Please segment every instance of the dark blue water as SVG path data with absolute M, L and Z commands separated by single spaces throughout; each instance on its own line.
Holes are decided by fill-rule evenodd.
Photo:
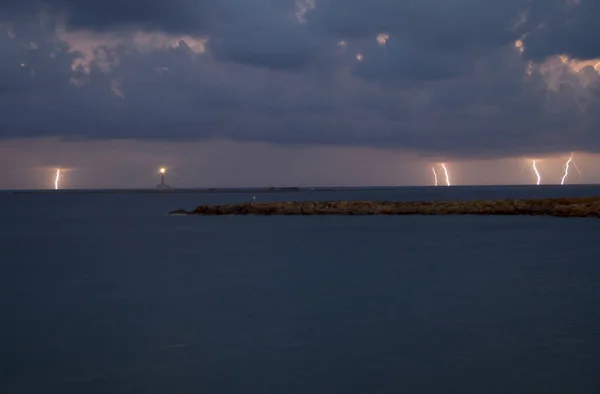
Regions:
M 165 215 L 172 208 L 192 208 L 200 203 L 249 201 L 251 194 L 56 194 L 18 195 L 0 193 L 0 393 L 513 393 L 599 393 L 600 387 L 600 220 L 535 217 L 382 217 L 185 217 Z M 600 187 L 520 188 L 415 188 L 392 191 L 348 191 L 257 195 L 257 200 L 321 199 L 418 199 L 570 196 L 600 195 Z

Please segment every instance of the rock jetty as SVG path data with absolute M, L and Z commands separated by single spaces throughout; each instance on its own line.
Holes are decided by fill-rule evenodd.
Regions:
M 225 205 L 201 205 L 191 211 L 181 209 L 170 212 L 170 214 L 197 215 L 543 215 L 563 217 L 591 217 L 600 218 L 600 197 L 587 197 L 585 198 L 562 198 L 519 200 L 443 201 L 406 202 L 402 201 L 327 201 L 305 202 L 273 202 L 261 203 L 257 202 Z

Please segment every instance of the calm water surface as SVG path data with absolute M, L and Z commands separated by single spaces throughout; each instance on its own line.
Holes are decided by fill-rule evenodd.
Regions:
M 179 217 L 165 215 L 172 208 L 192 208 L 198 204 L 249 201 L 251 194 L 53 194 L 21 195 L 0 193 L 0 360 L 0 393 L 375 393 L 600 393 L 600 220 L 535 217 L 382 217 Z M 256 195 L 258 200 L 338 199 L 376 199 L 393 200 L 600 195 L 600 187 L 522 188 L 409 188 L 392 191 L 345 191 Z

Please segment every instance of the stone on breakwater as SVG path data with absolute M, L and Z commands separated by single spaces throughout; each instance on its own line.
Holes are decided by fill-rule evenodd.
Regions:
M 499 215 L 545 215 L 567 217 L 600 217 L 600 197 L 588 197 L 586 198 L 558 198 L 523 200 L 446 201 L 431 201 L 415 202 L 393 201 L 348 201 L 288 202 L 250 203 L 219 205 L 205 205 L 199 206 L 192 211 L 187 211 L 180 209 L 169 213 L 174 214 L 205 215 L 412 215 L 454 215 L 458 214 Z

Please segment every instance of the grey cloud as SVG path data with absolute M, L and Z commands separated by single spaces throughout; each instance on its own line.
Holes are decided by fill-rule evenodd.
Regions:
M 385 82 L 387 85 L 392 84 L 400 87 L 435 80 L 450 78 L 460 75 L 468 71 L 474 59 L 471 55 L 458 52 L 434 51 L 428 48 L 419 48 L 415 42 L 401 42 L 395 38 L 391 38 L 383 48 L 373 41 L 361 54 L 368 60 L 358 63 L 355 69 L 355 75 L 368 80 Z
M 511 0 L 500 2 L 485 2 L 473 0 L 452 2 L 434 0 L 407 2 L 400 2 L 388 0 L 376 0 L 367 2 L 332 0 L 319 4 L 309 15 L 309 24 L 313 29 L 325 32 L 340 39 L 362 40 L 362 48 L 357 50 L 367 59 L 356 67 L 356 76 L 398 86 L 417 84 L 433 80 L 446 79 L 470 72 L 480 58 L 512 44 L 522 33 L 510 27 L 527 3 L 521 0 Z M 383 48 L 377 45 L 375 38 L 381 32 L 391 36 Z
M 198 36 L 210 36 L 215 54 L 219 59 L 276 69 L 291 69 L 304 66 L 316 56 L 318 38 L 291 24 L 295 8 L 295 2 L 290 0 L 172 0 L 114 0 L 96 1 L 56 0 L 24 1 L 24 3 L 8 0 L 4 7 L 32 10 L 42 9 L 64 15 L 66 19 L 66 26 L 70 31 L 89 30 L 100 32 L 137 29 L 148 31 L 161 31 L 176 34 L 190 34 Z
M 527 31 L 529 35 L 525 37 L 525 56 L 530 59 L 539 61 L 556 54 L 565 54 L 571 57 L 582 59 L 600 58 L 600 38 L 598 34 L 597 19 L 600 14 L 600 3 L 588 0 L 533 0 L 528 14 Z
M 204 32 L 209 29 L 211 19 L 215 17 L 218 9 L 214 6 L 222 2 L 211 0 L 173 0 L 169 1 L 155 0 L 115 0 L 93 1 L 61 0 L 4 0 L 0 6 L 11 15 L 28 13 L 30 14 L 42 10 L 46 12 L 68 15 L 67 24 L 72 29 L 87 29 L 104 31 L 125 26 L 132 25 L 147 29 L 157 29 L 175 32 L 187 31 Z
M 280 20 L 272 20 L 265 23 L 259 21 L 249 24 L 236 24 L 212 41 L 210 46 L 218 59 L 256 66 L 276 69 L 289 70 L 305 67 L 315 60 L 319 51 L 319 44 L 318 37 L 309 33 L 297 26 L 291 26 L 288 21 L 287 26 Z
M 373 37 L 381 32 L 410 38 L 422 45 L 450 49 L 462 49 L 470 47 L 485 47 L 503 45 L 515 35 L 509 29 L 511 21 L 528 2 L 521 0 L 508 0 L 500 2 L 471 0 L 455 1 L 426 0 L 412 1 L 378 0 L 360 1 L 331 0 L 320 3 L 309 15 L 309 23 L 342 39 Z
M 527 63 L 514 48 L 514 41 L 537 18 L 532 11 L 529 22 L 511 30 L 517 14 L 524 8 L 524 1 L 406 2 L 379 1 L 355 2 L 321 1 L 307 16 L 307 23 L 299 24 L 290 13 L 294 10 L 292 1 L 254 2 L 231 0 L 219 2 L 175 2 L 161 14 L 156 1 L 138 14 L 132 12 L 111 16 L 110 3 L 66 2 L 52 2 L 71 10 L 72 25 L 111 32 L 118 26 L 135 25 L 145 29 L 194 34 L 208 33 L 207 53 L 194 52 L 186 43 L 153 51 L 138 50 L 127 38 L 132 30 L 114 30 L 123 41 L 109 50 L 115 61 L 107 71 L 92 61 L 89 74 L 70 68 L 84 54 L 68 53 L 69 46 L 55 35 L 52 18 L 42 26 L 24 17 L 14 25 L 16 39 L 0 32 L 0 138 L 60 136 L 65 139 L 211 140 L 218 139 L 274 143 L 291 146 L 306 144 L 370 146 L 434 153 L 447 156 L 496 157 L 576 150 L 600 151 L 600 139 L 595 132 L 599 123 L 598 73 L 588 68 L 575 74 L 565 66 L 552 72 L 558 82 L 558 90 L 549 90 L 546 78 L 536 68 L 529 77 L 524 73 Z M 184 10 L 188 18 L 199 18 L 194 28 L 187 18 L 177 25 L 175 17 Z M 391 35 L 385 46 L 379 46 L 374 37 L 382 31 Z M 334 45 L 342 38 L 348 42 L 345 50 Z M 353 59 L 356 52 L 365 54 L 362 63 Z M 116 85 L 123 97 L 110 90 Z M 85 15 L 99 19 L 86 22 Z M 74 80 L 84 84 L 75 87 Z

